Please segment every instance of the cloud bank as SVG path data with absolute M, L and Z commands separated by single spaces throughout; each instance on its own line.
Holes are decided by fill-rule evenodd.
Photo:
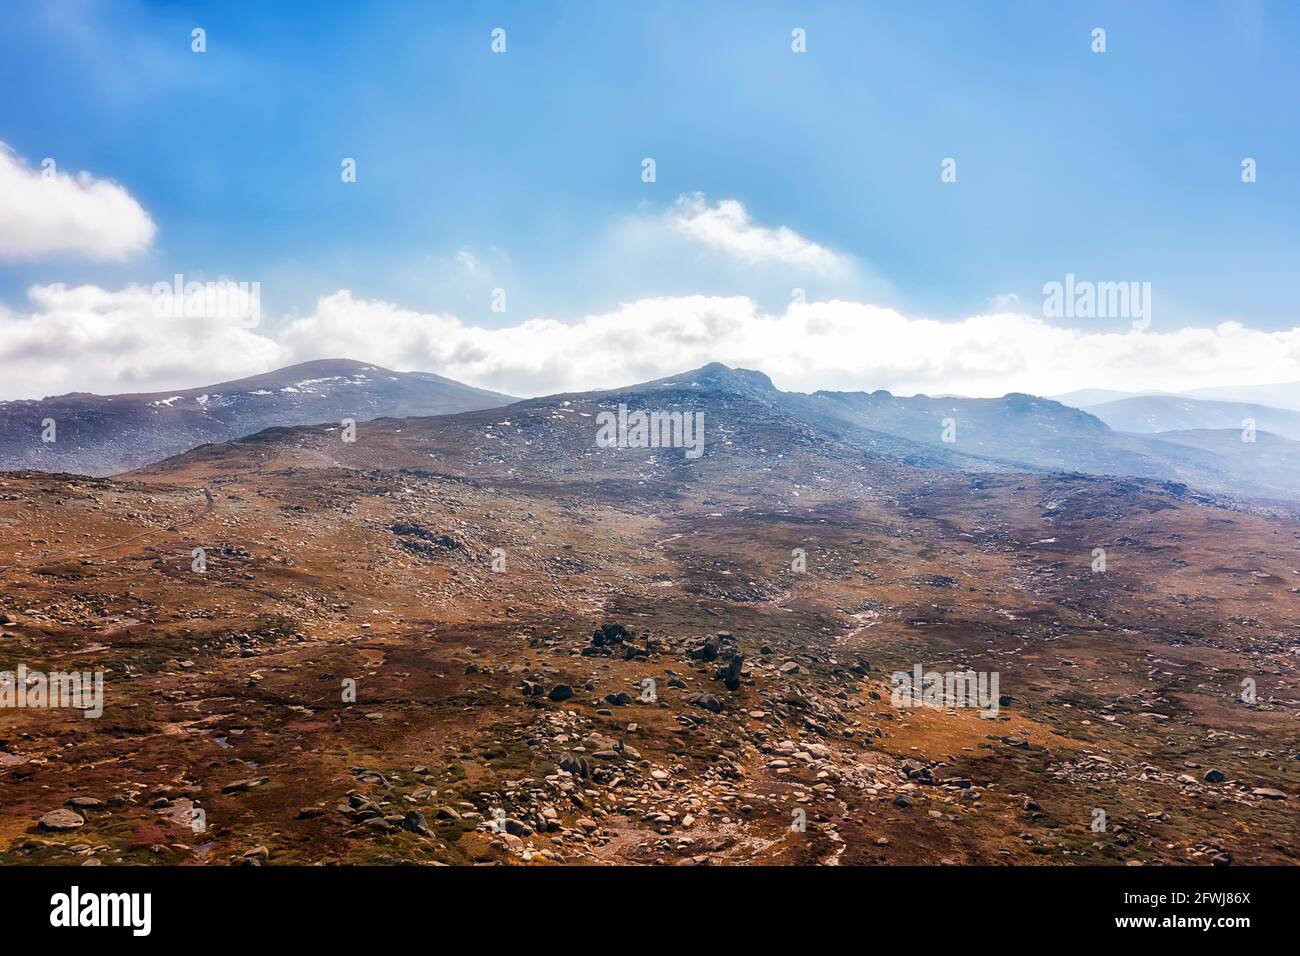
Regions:
M 618 386 L 682 371 L 714 361 L 766 371 L 781 388 L 809 391 L 819 388 L 997 396 L 1013 390 L 1047 395 L 1085 387 L 1174 391 L 1223 384 L 1300 380 L 1300 328 L 1262 332 L 1235 322 L 1165 331 L 1093 332 L 1057 327 L 1038 317 L 1012 312 L 972 316 L 956 322 L 936 321 L 865 303 L 835 300 L 792 304 L 779 314 L 766 312 L 747 296 L 643 298 L 610 311 L 570 319 L 532 318 L 502 329 L 471 326 L 452 315 L 423 313 L 341 291 L 320 298 L 311 314 L 250 328 L 246 317 L 159 318 L 145 286 L 112 291 L 93 286 L 33 286 L 26 313 L 0 308 L 0 399 L 36 397 L 73 390 L 140 391 L 204 385 L 314 358 L 348 357 L 397 369 L 431 371 L 480 386 L 525 396 Z
M 36 169 L 23 164 L 8 146 L 0 142 L 0 260 L 29 260 L 52 255 L 67 255 L 98 261 L 121 261 L 148 248 L 157 230 L 150 216 L 122 186 L 81 172 L 74 177 L 51 166 Z
M 423 313 L 341 290 L 320 298 L 310 314 L 264 323 L 241 307 L 218 314 L 176 303 L 162 310 L 150 287 L 134 285 L 121 289 L 54 284 L 31 287 L 27 311 L 0 308 L 0 399 L 33 398 L 70 391 L 131 392 L 202 386 L 316 358 L 352 358 L 402 370 L 423 370 L 520 396 L 621 386 L 716 362 L 766 371 L 783 388 L 806 391 L 829 389 L 998 395 L 1013 391 L 1052 395 L 1076 388 L 1177 391 L 1217 385 L 1300 380 L 1300 328 L 1261 332 L 1232 321 L 1210 328 L 1105 332 L 1062 327 L 1025 313 L 1013 296 L 994 303 L 995 312 L 944 323 L 849 299 L 794 300 L 781 312 L 766 312 L 748 295 L 642 297 L 606 312 L 559 318 L 531 317 L 507 327 L 475 327 L 450 314 Z M 24 166 L 0 143 L 0 257 L 27 257 L 58 252 L 101 258 L 123 257 L 147 247 L 155 231 L 149 215 L 119 186 L 87 176 L 45 175 Z M 755 275 L 782 272 L 800 276 L 853 275 L 859 264 L 788 229 L 758 225 L 738 200 L 710 203 L 698 192 L 630 225 L 635 242 L 697 249 Z M 488 266 L 466 247 L 454 260 L 466 273 L 481 274 Z

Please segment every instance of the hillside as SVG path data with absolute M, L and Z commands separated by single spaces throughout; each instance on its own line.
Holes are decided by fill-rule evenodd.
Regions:
M 0 470 L 26 469 L 69 472 L 100 476 L 118 473 L 159 460 L 204 443 L 224 441 L 276 426 L 311 424 L 352 418 L 359 422 L 385 416 L 434 415 L 504 405 L 514 400 L 508 396 L 475 388 L 429 373 L 402 373 L 351 360 L 319 360 L 243 379 L 177 391 L 106 396 L 76 393 L 39 400 L 0 402 Z M 55 421 L 54 442 L 42 441 L 43 421 Z

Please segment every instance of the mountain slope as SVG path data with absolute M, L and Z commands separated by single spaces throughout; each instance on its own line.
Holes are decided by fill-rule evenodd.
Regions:
M 616 485 L 630 497 L 676 494 L 681 487 L 742 485 L 753 495 L 797 499 L 805 483 L 833 481 L 845 486 L 887 481 L 907 468 L 961 472 L 1011 471 L 1008 466 L 836 421 L 824 423 L 802 414 L 797 400 L 773 387 L 765 375 L 713 365 L 681 375 L 612 390 L 561 394 L 516 402 L 513 406 L 428 418 L 385 419 L 357 427 L 356 442 L 343 442 L 338 425 L 269 430 L 228 444 L 204 446 L 142 470 L 148 474 L 176 474 L 187 470 L 345 467 L 350 469 L 471 474 L 483 480 Z M 685 448 L 601 447 L 598 443 L 601 413 L 616 412 L 621 404 L 628 410 L 703 415 L 704 441 L 698 457 L 687 456 Z
M 351 360 L 316 360 L 244 379 L 179 391 L 107 396 L 76 393 L 39 400 L 0 402 L 0 470 L 24 469 L 106 475 L 145 465 L 205 443 L 225 441 L 275 426 L 301 425 L 352 418 L 359 422 L 387 416 L 437 415 L 508 404 L 515 399 L 428 373 L 402 373 Z M 43 422 L 51 418 L 55 424 L 55 442 L 42 442 Z
M 0 805 L 0 863 L 83 863 L 87 848 L 105 863 L 240 863 L 256 845 L 281 863 L 376 863 L 579 862 L 939 863 L 1184 863 L 1229 853 L 1234 863 L 1294 863 L 1295 799 L 1297 520 L 1282 509 L 1222 507 L 1166 482 L 1010 471 L 936 440 L 936 411 L 958 419 L 958 438 L 993 449 L 999 424 L 1129 447 L 1156 460 L 1217 461 L 1207 450 L 1110 432 L 1102 423 L 1041 400 L 879 402 L 875 421 L 931 436 L 927 443 L 885 434 L 833 415 L 833 397 L 783 394 L 760 374 L 714 366 L 629 388 L 528 400 L 505 408 L 362 423 L 346 443 L 337 424 L 270 429 L 110 480 L 35 474 L 0 474 L 0 602 L 10 660 L 72 661 L 110 674 L 101 732 L 86 735 L 81 717 L 44 707 L 14 711 L 1 758 L 6 798 Z M 969 707 L 896 710 L 891 675 L 916 668 L 998 675 L 996 724 Z M 598 446 L 599 415 L 617 409 L 704 414 L 702 455 L 675 448 Z M 102 801 L 77 833 L 31 839 L 41 815 L 77 795 Z M 1087 829 L 1099 790 L 1124 839 Z M 792 797 L 826 826 L 790 833 Z M 1259 675 L 1259 704 L 1239 703 L 1242 675 Z M 221 823 L 199 837 L 190 828 L 191 805 Z M 522 824 L 499 834 L 498 812 Z M 1046 811 L 1025 812 L 1027 792 Z
M 1231 450 L 1115 432 L 1090 414 L 1044 399 L 1012 394 L 999 399 L 899 397 L 887 393 L 781 392 L 761 373 L 715 365 L 624 388 L 523 400 L 509 407 L 426 419 L 375 422 L 359 430 L 357 443 L 343 443 L 337 426 L 264 432 L 227 447 L 202 448 L 150 470 L 175 471 L 217 461 L 241 460 L 241 467 L 318 467 L 323 463 L 347 468 L 440 471 L 450 467 L 497 480 L 620 482 L 636 495 L 642 488 L 747 481 L 752 493 L 775 494 L 793 505 L 808 483 L 831 481 L 876 489 L 897 480 L 913 480 L 911 471 L 989 473 L 1058 471 L 1133 477 L 1183 486 L 1207 493 L 1283 501 L 1300 500 L 1300 486 L 1286 469 L 1256 467 L 1261 445 Z M 602 448 L 597 445 L 599 415 L 621 406 L 628 410 L 703 414 L 705 439 L 696 459 L 675 448 Z M 945 419 L 953 420 L 956 441 L 943 441 Z
M 1189 397 L 1209 400 L 1251 403 L 1296 411 L 1300 411 L 1300 381 L 1269 384 L 1211 387 L 1190 390 L 1183 394 Z
M 1300 412 L 1247 403 L 1211 401 L 1169 396 L 1145 396 L 1122 399 L 1086 407 L 1086 411 L 1099 418 L 1114 430 L 1141 434 L 1208 429 L 1242 429 L 1245 418 L 1253 420 L 1257 429 L 1292 439 L 1300 439 Z
M 1300 442 L 1263 431 L 1256 432 L 1253 442 L 1243 442 L 1241 429 L 1231 428 L 1217 430 L 1205 429 L 1163 432 L 1151 437 L 1152 441 L 1193 448 L 1216 458 L 1224 472 L 1238 474 L 1255 485 L 1265 485 L 1280 489 L 1295 489 L 1300 478 Z
M 1164 437 L 1121 433 L 1090 413 L 1054 401 L 1015 393 L 996 399 L 934 398 L 922 395 L 904 398 L 879 390 L 873 393 L 818 392 L 811 396 L 790 396 L 788 407 L 801 406 L 807 415 L 815 411 L 879 432 L 950 449 L 953 453 L 996 461 L 1026 471 L 1075 471 L 1098 475 L 1120 475 L 1181 483 L 1205 492 L 1277 500 L 1300 500 L 1300 479 L 1281 468 L 1257 468 L 1258 446 L 1227 449 L 1186 442 L 1157 441 Z M 944 444 L 945 422 L 951 420 L 953 442 Z
M 1163 395 L 1172 393 L 1154 392 L 1129 392 L 1111 389 L 1091 388 L 1086 388 L 1056 395 L 1046 396 L 1051 400 L 1059 402 L 1070 407 L 1082 409 L 1108 402 L 1148 395 Z

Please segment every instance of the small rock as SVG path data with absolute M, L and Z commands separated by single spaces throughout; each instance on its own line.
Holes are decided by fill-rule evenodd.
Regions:
M 239 780 L 229 783 L 222 787 L 222 792 L 226 794 L 240 792 L 244 792 L 269 782 L 269 777 L 264 776 L 256 779 Z

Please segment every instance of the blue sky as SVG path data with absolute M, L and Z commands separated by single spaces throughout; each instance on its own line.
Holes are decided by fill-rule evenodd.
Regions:
M 8 4 L 0 37 L 0 140 L 33 167 L 44 157 L 122 185 L 155 222 L 158 232 L 145 253 L 108 265 L 62 255 L 0 261 L 0 299 L 19 309 L 29 286 L 61 282 L 115 288 L 184 275 L 261 281 L 263 307 L 274 316 L 310 314 L 318 298 L 338 290 L 491 328 L 537 315 L 566 320 L 651 296 L 750 295 L 763 309 L 782 309 L 796 283 L 814 299 L 849 298 L 936 320 L 959 320 L 1013 296 L 1039 314 L 1043 283 L 1067 274 L 1153 283 L 1166 326 L 1208 326 L 1231 318 L 1266 331 L 1296 326 L 1295 277 L 1300 254 L 1299 7 L 1285 3 L 478 3 L 52 3 Z M 756 224 L 790 230 L 854 263 L 852 268 L 817 275 L 729 262 L 648 239 L 628 224 L 669 211 L 680 195 L 737 200 Z M 491 288 L 509 289 L 509 312 L 491 312 Z M 492 28 L 507 29 L 507 54 L 489 52 Z M 340 182 L 341 158 L 357 159 L 358 182 Z M 790 52 L 791 28 L 807 30 L 807 54 Z M 1240 161 L 1257 159 L 1258 183 L 1241 183 Z M 956 158 L 958 182 L 940 183 L 939 163 Z M 190 52 L 190 30 L 207 30 L 207 53 Z M 1089 50 L 1093 27 L 1107 30 L 1106 53 Z M 656 159 L 657 182 L 641 182 L 641 159 Z M 1096 320 L 1092 330 L 1126 330 L 1126 320 Z

